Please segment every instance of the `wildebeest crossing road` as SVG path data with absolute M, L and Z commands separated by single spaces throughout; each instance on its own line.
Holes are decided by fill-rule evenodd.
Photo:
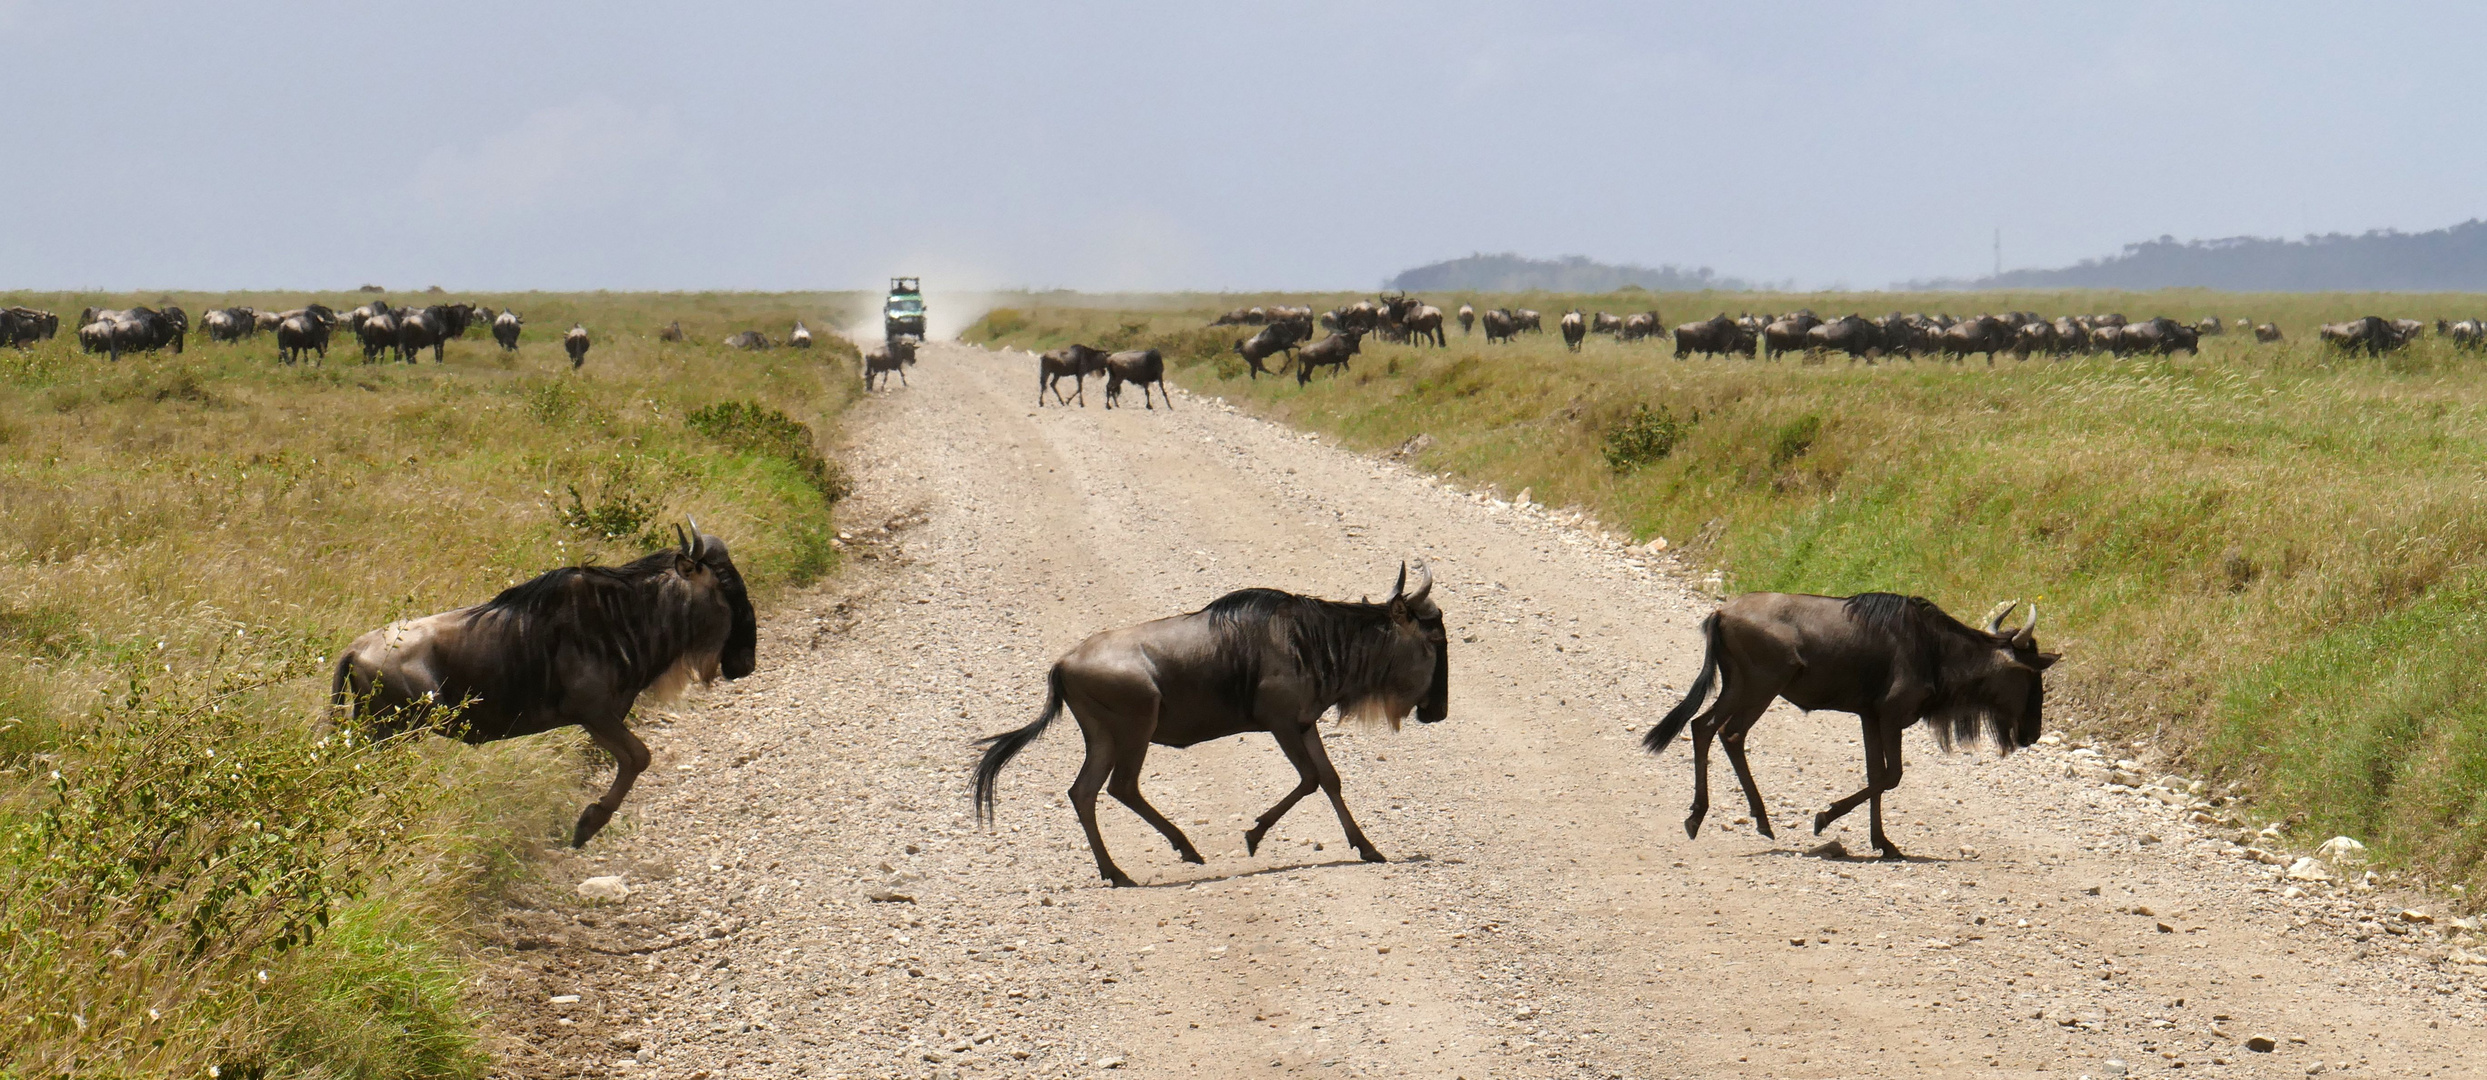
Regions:
M 2400 918 L 2417 900 L 2315 885 L 2304 895 L 2163 800 L 2100 782 L 2112 761 L 2043 742 L 2011 757 L 1939 752 L 1921 730 L 1907 734 L 1908 780 L 1884 805 L 1913 858 L 1901 863 L 1812 855 L 1811 815 L 1861 783 L 1855 719 L 1776 708 L 1748 745 L 1782 837 L 1767 841 L 1723 804 L 1697 841 L 1684 837 L 1688 758 L 1645 755 L 1637 740 L 1691 682 L 1710 608 L 1679 570 L 1530 510 L 1498 505 L 1193 397 L 1175 411 L 1037 408 L 1026 401 L 1033 356 L 929 343 L 910 387 L 858 406 L 849 570 L 807 605 L 764 612 L 758 674 L 699 699 L 648 740 L 658 757 L 615 829 L 555 866 L 564 908 L 512 914 L 504 986 L 524 1035 L 503 1044 L 511 1071 L 646 1076 L 1127 1076 L 1725 1077 L 2108 1076 L 2114 1058 L 2135 1075 L 2224 1076 L 2481 1075 L 2479 979 L 2444 935 L 2452 911 Z M 1099 810 L 1106 841 L 1141 889 L 1104 888 L 1065 795 L 1083 752 L 1068 731 L 1030 745 L 1005 777 L 997 824 L 978 826 L 969 801 L 973 740 L 1032 720 L 1052 661 L 1093 632 L 1199 608 L 1233 589 L 1263 585 L 1337 599 L 1378 598 L 1408 555 L 1428 559 L 1456 661 L 1445 723 L 1324 732 L 1357 819 L 1392 863 L 1361 863 L 1329 813 L 1296 811 L 1247 857 L 1243 830 L 1296 772 L 1266 738 L 1233 738 L 1148 756 L 1148 797 L 1198 843 L 1207 865 L 1181 863 L 1149 826 L 1108 800 Z M 619 875 L 637 892 L 591 909 L 565 883 Z M 2078 656 L 2078 630 L 2051 613 L 2049 644 Z M 1850 818 L 1826 835 L 1862 852 L 1864 822 Z M 1971 611 L 1999 598 L 1944 598 Z

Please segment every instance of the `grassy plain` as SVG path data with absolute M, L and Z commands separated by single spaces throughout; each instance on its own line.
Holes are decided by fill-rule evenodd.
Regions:
M 2437 883 L 2475 882 L 2487 861 L 2487 691 L 2474 676 L 2487 649 L 2487 358 L 2433 338 L 2385 358 L 2336 355 L 2314 343 L 2316 323 L 2370 313 L 2431 320 L 2487 314 L 2487 296 L 2231 295 L 2179 290 L 2138 294 L 1676 294 L 1428 296 L 1435 305 L 1524 306 L 1544 311 L 1549 333 L 1496 347 L 1452 329 L 1449 349 L 1371 344 L 1344 378 L 1251 380 L 1229 348 L 1243 331 L 1203 326 L 1218 311 L 1267 302 L 1309 302 L 1324 309 L 1354 297 L 1289 295 L 1042 298 L 989 313 L 967 338 L 1043 349 L 1069 341 L 1163 348 L 1184 386 L 1371 450 L 1409 446 L 1423 466 L 1555 506 L 1575 506 L 1639 540 L 1659 536 L 1721 573 L 1726 590 L 1920 593 L 1966 615 L 2008 596 L 2041 600 L 2044 643 L 2069 653 L 2055 680 L 2055 714 L 2209 772 L 2272 818 L 2298 817 L 2307 844 L 2338 832 L 2363 838 L 2386 864 Z M 1570 355 L 1551 329 L 1572 306 L 1620 314 L 1655 309 L 1669 325 L 1727 312 L 2040 311 L 2276 321 L 2289 340 L 2268 346 L 2234 334 L 2206 339 L 2201 356 L 1973 362 L 1671 359 L 1671 345 L 1597 339 Z
M 555 565 L 629 559 L 663 542 L 686 515 L 727 540 L 761 604 L 834 568 L 832 509 L 844 477 L 819 451 L 856 386 L 854 348 L 826 333 L 855 298 L 831 295 L 583 295 L 457 296 L 517 308 L 530 319 L 521 351 L 505 355 L 480 332 L 448 347 L 446 364 L 365 363 L 344 334 L 320 366 L 277 366 L 271 337 L 110 361 L 77 353 L 70 326 L 82 305 L 182 304 L 195 319 L 211 302 L 296 307 L 310 296 L 0 294 L 64 317 L 60 338 L 24 351 L 0 350 L 0 814 L 0 1076 L 195 1075 L 472 1076 L 482 1071 L 458 934 L 473 901 L 522 872 L 527 851 L 562 840 L 604 758 L 574 732 L 470 749 L 432 738 L 377 748 L 319 735 L 331 659 L 350 637 L 395 618 L 469 604 Z M 753 326 L 781 339 L 799 315 L 822 333 L 819 349 L 745 354 L 717 344 L 727 333 Z M 596 338 L 583 371 L 571 372 L 558 340 L 575 319 Z M 691 341 L 658 343 L 656 328 L 679 318 Z M 325 296 L 341 312 L 367 297 Z

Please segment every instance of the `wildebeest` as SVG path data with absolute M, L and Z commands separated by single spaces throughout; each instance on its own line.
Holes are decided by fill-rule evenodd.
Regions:
M 1706 644 L 1702 666 L 1686 697 L 1646 734 L 1642 744 L 1652 753 L 1662 752 L 1689 721 L 1693 724 L 1694 798 L 1684 828 L 1695 837 L 1708 808 L 1708 761 L 1711 738 L 1721 739 L 1761 834 L 1775 835 L 1744 754 L 1745 734 L 1777 697 L 1806 711 L 1849 711 L 1862 721 L 1867 784 L 1815 816 L 1816 835 L 1862 802 L 1871 802 L 1871 843 L 1888 858 L 1901 857 L 1883 830 L 1881 797 L 1898 786 L 1903 774 L 1902 733 L 1922 719 L 1947 751 L 1960 741 L 1987 738 L 2003 753 L 2032 744 L 2041 734 L 2042 675 L 2060 656 L 2039 651 L 2035 641 L 2036 608 L 2021 627 L 2007 632 L 2001 624 L 2018 602 L 1997 604 L 1983 630 L 1966 627 L 1923 598 L 1871 592 L 1846 598 L 1756 592 L 1731 599 L 1701 624 Z M 1709 710 L 1694 716 L 1715 681 L 1720 695 Z
M 1444 330 L 1442 312 L 1434 306 L 1419 303 L 1403 317 L 1402 324 L 1404 331 L 1412 340 L 1420 343 L 1429 341 L 1438 347 L 1447 347 L 1447 336 Z
M 367 362 L 378 359 L 388 350 L 396 346 L 397 338 L 397 315 L 384 309 L 365 313 L 354 325 Z
M 516 351 L 523 326 L 523 317 L 511 310 L 505 308 L 491 321 L 491 332 L 497 344 L 505 351 Z
M 891 373 L 897 374 L 904 387 L 907 383 L 903 368 L 916 362 L 916 351 L 920 340 L 910 335 L 900 335 L 866 351 L 863 355 L 865 386 L 867 393 L 874 388 L 875 375 L 879 376 L 880 388 L 886 391 L 886 381 Z
M 1805 347 L 1810 350 L 1835 351 L 1843 353 L 1854 359 L 1871 357 L 1882 342 L 1879 328 L 1859 315 L 1853 313 L 1839 319 L 1819 323 L 1807 329 Z
M 724 540 L 697 532 L 695 523 L 676 549 L 657 552 L 618 567 L 580 566 L 557 569 L 504 591 L 485 604 L 398 622 L 358 637 L 336 661 L 331 695 L 339 712 L 379 738 L 446 723 L 444 733 L 476 745 L 578 725 L 616 759 L 617 775 L 605 794 L 582 811 L 574 827 L 573 844 L 581 847 L 608 822 L 650 760 L 649 750 L 627 727 L 627 716 L 643 693 L 660 702 L 678 696 L 692 680 L 739 679 L 755 670 L 756 617 Z
M 1084 408 L 1084 381 L 1087 376 L 1104 371 L 1108 351 L 1075 343 L 1040 354 L 1040 390 L 1037 404 L 1041 407 L 1048 389 L 1052 391 L 1058 404 L 1068 405 L 1074 399 Z M 1069 400 L 1059 393 L 1058 381 L 1066 377 L 1074 379 L 1075 392 Z
M 2319 329 L 2320 338 L 2327 344 L 2348 351 L 2362 350 L 2374 354 L 2398 350 L 2409 342 L 2395 323 L 2376 316 L 2367 316 L 2354 320 L 2322 325 Z
M 296 363 L 306 358 L 306 353 L 315 352 L 323 364 L 335 317 L 325 307 L 313 305 L 302 311 L 287 313 L 280 320 L 276 329 L 279 361 L 285 363 Z
M 2282 330 L 2271 322 L 2264 322 L 2254 326 L 2255 339 L 2259 343 L 2269 343 L 2283 340 Z
M 2026 360 L 2033 352 L 2043 355 L 2052 355 L 2059 352 L 2057 332 L 2053 324 L 2045 321 L 2033 320 L 2018 327 L 2015 333 L 2013 352 L 2017 359 Z
M 2487 321 L 2472 319 L 2449 322 L 2439 318 L 2435 323 L 2436 332 L 2458 348 L 2475 349 L 2487 346 Z
M 1715 355 L 1737 352 L 1750 356 L 1754 350 L 1753 340 L 1735 321 L 1720 313 L 1708 321 L 1680 324 L 1674 329 L 1675 349 L 1673 356 L 1680 359 L 1692 354 Z
M 1291 358 L 1300 340 L 1292 330 L 1297 324 L 1290 322 L 1270 324 L 1249 338 L 1238 340 L 1232 349 L 1246 362 L 1250 376 L 1255 379 L 1261 374 L 1269 373 L 1263 362 L 1270 356 L 1285 353 Z
M 2207 337 L 2212 336 L 2222 336 L 2225 332 L 2225 327 L 2221 319 L 2216 316 L 2206 316 L 2194 324 L 2194 328 L 2199 336 Z
M 1510 312 L 1502 309 L 1492 309 L 1483 313 L 1481 320 L 1486 341 L 1490 343 L 1511 341 L 1518 331 L 1516 321 Z
M 0 345 L 23 348 L 55 336 L 59 319 L 49 312 L 18 306 L 0 309 Z
M 1315 368 L 1334 365 L 1340 374 L 1345 373 L 1350 358 L 1359 353 L 1362 331 L 1345 330 L 1333 333 L 1321 340 L 1298 351 L 1295 360 L 1299 386 L 1308 384 Z
M 565 333 L 563 341 L 565 351 L 573 366 L 574 371 L 581 368 L 592 344 L 591 337 L 582 324 L 574 323 L 573 327 Z
M 1318 787 L 1328 795 L 1348 841 L 1366 862 L 1387 861 L 1357 825 L 1342 798 L 1338 774 L 1326 755 L 1317 724 L 1324 712 L 1397 726 L 1412 709 L 1419 722 L 1436 723 L 1448 715 L 1447 635 L 1441 610 L 1430 598 L 1431 573 L 1420 565 L 1418 585 L 1408 592 L 1405 565 L 1390 596 L 1379 604 L 1330 601 L 1269 589 L 1237 590 L 1194 612 L 1093 635 L 1062 657 L 1049 671 L 1047 703 L 1034 723 L 987 739 L 974 773 L 974 798 L 981 819 L 992 819 L 999 772 L 1068 706 L 1083 731 L 1088 752 L 1070 794 L 1103 878 L 1119 887 L 1135 883 L 1111 861 L 1097 826 L 1095 803 L 1101 787 L 1158 830 L 1186 863 L 1205 861 L 1177 826 L 1145 801 L 1138 784 L 1150 744 L 1181 748 L 1237 734 L 1268 731 L 1299 774 L 1299 786 L 1258 818 L 1245 835 L 1248 854 L 1292 807 Z
M 1590 320 L 1589 333 L 1621 336 L 1626 322 L 1623 317 L 1612 315 L 1601 311 L 1594 314 Z
M 2155 355 L 2172 355 L 2178 351 L 2189 351 L 2199 356 L 2199 338 L 2194 328 L 2164 316 L 2124 326 L 2118 336 L 2117 349 L 2120 355 L 2143 353 Z
M 184 352 L 188 320 L 178 307 L 169 307 L 161 311 L 141 306 L 128 310 L 88 309 L 82 312 L 77 333 L 82 351 L 90 353 L 105 353 L 115 362 L 126 352 L 153 352 L 169 345 L 176 354 Z
M 200 330 L 207 339 L 214 342 L 231 342 L 256 333 L 258 329 L 256 311 L 243 307 L 205 310 L 200 317 Z
M 1154 409 L 1150 399 L 1150 387 L 1156 387 L 1158 398 L 1165 400 L 1171 411 L 1171 399 L 1164 381 L 1165 361 L 1157 348 L 1113 352 L 1104 360 L 1107 379 L 1104 401 L 1106 409 L 1114 409 L 1124 383 L 1136 384 L 1142 389 L 1145 408 Z
M 1823 322 L 1810 311 L 1801 311 L 1773 320 L 1766 324 L 1761 333 L 1761 344 L 1763 357 L 1773 359 L 1784 353 L 1805 351 L 1812 346 L 1807 334 Z
M 1575 309 L 1565 313 L 1559 320 L 1559 326 L 1568 351 L 1579 352 L 1588 327 L 1581 312 Z
M 1541 312 L 1529 309 L 1514 309 L 1510 313 L 1516 331 L 1522 332 L 1543 333 Z
M 1944 356 L 1962 358 L 1974 353 L 1984 353 L 1991 367 L 1996 353 L 2009 349 L 2016 338 L 2017 326 L 1991 315 L 1981 315 L 1945 329 L 1937 338 L 1937 345 Z
M 432 349 L 436 363 L 444 362 L 445 342 L 450 336 L 445 320 L 445 306 L 434 306 L 421 309 L 403 309 L 396 316 L 396 343 L 400 359 L 407 363 L 417 363 L 422 349 Z
M 674 342 L 682 342 L 686 340 L 686 336 L 678 320 L 674 320 L 659 331 L 658 337 L 659 341 Z
M 1463 302 L 1457 310 L 1457 320 L 1462 329 L 1463 337 L 1469 334 L 1477 317 L 1476 310 L 1469 304 Z
M 772 347 L 772 342 L 763 334 L 755 330 L 748 329 L 724 339 L 724 344 L 733 348 L 749 351 L 763 351 Z
M 1662 329 L 1661 317 L 1656 311 L 1631 314 L 1621 318 L 1616 323 L 1617 340 L 1626 342 L 1637 341 L 1660 336 Z
M 788 339 L 789 347 L 800 349 L 810 349 L 814 343 L 811 331 L 798 319 Z

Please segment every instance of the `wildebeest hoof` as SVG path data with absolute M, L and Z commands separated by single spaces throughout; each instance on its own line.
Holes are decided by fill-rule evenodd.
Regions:
M 1137 887 L 1137 883 L 1129 877 L 1119 873 L 1108 875 L 1109 886 L 1118 888 L 1127 887 Z
M 1180 854 L 1181 861 L 1197 865 L 1205 865 L 1205 860 L 1202 856 L 1195 852 L 1184 852 Z
M 1775 833 L 1769 820 L 1765 817 L 1758 816 L 1755 818 L 1757 830 L 1763 837 L 1775 839 Z
M 1257 854 L 1257 848 L 1262 839 L 1262 835 L 1248 831 L 1245 836 L 1247 847 L 1247 855 Z
M 1697 839 L 1698 832 L 1701 822 L 1700 818 L 1690 818 L 1685 821 L 1684 826 L 1688 839 Z
M 1814 820 L 1814 835 L 1820 835 L 1833 820 L 1831 815 L 1826 811 L 1817 814 Z
M 1365 849 L 1360 852 L 1362 860 L 1367 863 L 1387 863 L 1387 858 L 1377 850 Z
M 598 805 L 591 804 L 584 810 L 575 824 L 572 844 L 574 848 L 581 848 L 609 822 L 612 812 Z

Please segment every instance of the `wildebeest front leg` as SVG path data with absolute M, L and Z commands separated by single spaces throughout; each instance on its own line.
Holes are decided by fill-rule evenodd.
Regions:
M 1310 754 L 1305 750 L 1302 739 L 1291 737 L 1284 732 L 1273 730 L 1273 735 L 1280 749 L 1299 772 L 1299 785 L 1276 804 L 1257 818 L 1255 824 L 1245 835 L 1248 854 L 1256 854 L 1258 845 L 1273 826 L 1302 799 L 1321 786 L 1317 772 Z
M 1881 731 L 1882 766 L 1879 786 L 1871 799 L 1870 816 L 1870 835 L 1873 845 L 1886 859 L 1899 859 L 1905 857 L 1885 836 L 1881 803 L 1882 793 L 1897 789 L 1903 773 L 1903 728 L 1892 724 L 1880 725 Z
M 604 796 L 584 808 L 574 827 L 573 847 L 582 847 L 608 823 L 634 784 L 636 779 L 651 763 L 651 755 L 645 745 L 618 719 L 606 724 L 583 724 L 592 739 L 615 758 L 617 771 L 615 779 Z
M 1343 800 L 1340 779 L 1326 753 L 1317 725 L 1307 724 L 1302 737 L 1302 743 L 1314 767 L 1317 779 L 1333 805 L 1347 839 L 1366 862 L 1380 863 L 1388 861 L 1362 832 Z

